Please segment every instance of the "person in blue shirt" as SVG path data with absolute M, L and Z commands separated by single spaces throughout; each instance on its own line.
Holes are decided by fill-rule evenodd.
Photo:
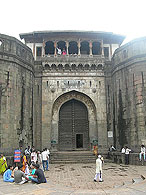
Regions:
M 4 172 L 3 177 L 3 181 L 6 182 L 14 182 L 14 178 L 11 177 L 12 172 L 13 168 L 13 166 L 9 165 L 7 170 Z

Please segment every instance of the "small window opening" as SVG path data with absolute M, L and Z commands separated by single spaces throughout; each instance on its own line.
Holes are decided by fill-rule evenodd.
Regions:
M 99 81 L 99 87 L 101 87 L 101 81 Z
M 90 80 L 90 88 L 92 84 L 92 83 Z
M 42 47 L 37 47 L 36 50 L 36 56 L 42 56 Z
M 73 41 L 72 41 L 70 42 L 69 43 L 69 54 L 73 55 L 74 54 L 78 54 L 78 49 L 77 42 Z
M 78 87 L 80 87 L 80 81 L 78 81 Z
M 48 80 L 47 82 L 47 88 L 48 86 Z
M 81 49 L 81 54 L 85 55 L 89 55 L 89 43 L 87 41 L 83 41 L 82 43 L 81 41 L 81 46 L 80 51 Z
M 59 41 L 57 44 L 57 48 L 60 48 L 62 52 L 64 49 L 66 52 L 66 42 L 64 41 Z
M 101 55 L 101 43 L 99 42 L 93 42 L 92 45 L 92 54 L 95 55 Z
M 104 47 L 104 55 L 105 57 L 109 57 L 109 47 Z
M 59 87 L 59 81 L 57 81 L 57 87 Z
M 54 43 L 52 41 L 48 41 L 47 43 L 46 41 L 45 48 L 45 55 L 51 54 L 50 55 L 54 54 L 55 48 L 54 47 Z

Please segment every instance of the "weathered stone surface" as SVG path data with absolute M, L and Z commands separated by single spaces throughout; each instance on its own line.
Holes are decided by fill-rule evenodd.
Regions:
M 33 131 L 32 126 L 33 117 L 32 106 L 33 102 L 32 100 L 34 76 L 33 57 L 30 49 L 15 38 L 0 34 L 0 39 L 2 43 L 0 47 L 0 150 L 6 154 L 12 154 L 15 149 L 22 145 L 24 146 L 29 144 L 32 145 L 32 135 Z
M 107 151 L 109 145 L 114 144 L 117 149 L 121 149 L 122 146 L 126 144 L 134 150 L 138 151 L 141 144 L 146 144 L 146 132 L 145 128 L 146 120 L 146 54 L 146 38 L 138 39 L 127 44 L 116 50 L 111 61 L 112 53 L 112 42 L 117 44 L 113 48 L 117 47 L 121 43 L 121 39 L 115 38 L 107 40 L 108 35 L 102 34 L 95 36 L 91 33 L 79 33 L 76 38 L 74 32 L 62 34 L 45 33 L 38 36 L 34 34 L 24 36 L 26 43 L 32 50 L 16 39 L 5 35 L 0 35 L 0 39 L 1 43 L 0 48 L 0 147 L 1 151 L 12 153 L 21 144 L 24 148 L 28 145 L 35 145 L 36 148 L 42 150 L 45 146 L 54 150 L 59 150 L 59 118 L 60 108 L 67 102 L 73 99 L 83 103 L 87 109 L 88 115 L 89 150 L 93 148 L 93 141 L 98 141 L 99 152 Z M 83 55 L 79 54 L 62 56 L 55 55 L 45 55 L 44 50 L 44 42 L 51 40 L 55 46 L 59 40 L 66 41 L 66 46 L 71 41 L 75 40 L 78 44 L 78 50 L 80 47 L 80 37 L 88 42 L 90 49 L 89 55 Z M 92 55 L 92 43 L 97 40 L 97 36 L 100 40 L 101 48 L 102 52 L 96 56 Z M 103 51 L 103 47 L 108 45 L 110 53 L 109 58 L 105 57 Z M 42 47 L 42 56 L 36 56 L 36 51 L 37 47 Z M 32 51 L 36 60 L 33 61 Z

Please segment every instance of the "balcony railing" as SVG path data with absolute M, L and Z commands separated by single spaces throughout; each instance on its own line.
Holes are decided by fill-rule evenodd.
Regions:
M 78 55 L 72 54 L 74 55 L 55 55 L 57 56 L 51 55 L 46 55 L 42 57 L 36 57 L 36 61 L 49 62 L 47 63 L 52 62 L 50 63 L 57 62 L 55 63 L 60 62 L 84 62 L 82 63 L 87 62 L 103 63 L 105 60 L 106 58 L 106 60 L 108 59 L 103 56 L 104 55 L 91 55 L 93 56 L 87 55 Z

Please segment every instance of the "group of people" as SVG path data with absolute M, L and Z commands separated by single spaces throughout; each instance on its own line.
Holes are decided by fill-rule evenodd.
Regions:
M 4 175 L 3 176 L 3 180 L 6 182 L 13 182 L 17 183 L 22 184 L 29 181 L 30 179 L 32 182 L 39 183 L 45 183 L 46 181 L 44 174 L 44 171 L 48 171 L 49 167 L 49 164 L 50 152 L 46 147 L 41 153 L 40 151 L 36 151 L 34 147 L 30 148 L 30 146 L 28 146 L 23 152 L 22 147 L 18 150 L 15 150 L 14 154 L 14 158 L 15 168 L 11 165 L 7 166 L 7 162 L 5 157 L 2 153 L 1 155 L 0 162 L 0 174 Z
M 12 165 L 9 165 L 7 170 L 4 172 L 3 177 L 3 181 L 6 182 L 15 182 L 17 184 L 23 184 L 29 181 L 31 181 L 39 184 L 42 183 L 46 183 L 47 181 L 44 174 L 43 170 L 39 168 L 39 164 L 32 164 L 31 166 L 32 170 L 30 174 L 30 171 L 28 174 L 24 173 L 23 169 L 23 165 L 19 165 L 15 167 L 15 170 Z
M 49 165 L 50 152 L 47 148 L 43 149 L 43 151 L 42 152 L 38 151 L 37 152 L 33 146 L 31 150 L 29 145 L 25 150 L 22 158 L 23 170 L 23 171 L 27 172 L 28 166 L 28 164 L 33 164 L 33 163 L 35 164 L 37 163 L 41 166 L 39 167 L 45 171 L 48 171 Z
M 47 183 L 44 173 L 45 170 L 48 170 L 49 160 L 50 151 L 46 148 L 42 151 L 42 154 L 40 151 L 36 151 L 34 147 L 30 148 L 30 146 L 28 146 L 25 150 L 23 155 L 19 165 L 16 162 L 16 166 L 15 168 L 11 165 L 7 166 L 6 157 L 2 154 L 1 153 L 0 164 L 0 173 L 1 175 L 2 173 L 4 182 L 14 182 L 18 184 L 22 184 L 31 181 L 39 184 L 40 183 Z M 99 182 L 103 182 L 102 175 L 102 171 L 103 157 L 100 155 L 97 156 L 97 151 L 98 151 L 96 146 L 93 151 L 94 153 L 97 157 L 96 164 L 96 172 L 94 180 L 96 183 L 99 177 Z M 129 153 L 132 151 L 126 146 L 122 148 L 121 153 L 126 155 L 125 156 L 125 164 L 129 164 Z M 141 162 L 143 156 L 144 161 L 145 159 L 145 152 L 146 150 L 144 145 L 141 145 L 141 150 L 139 154 L 139 158 Z M 109 152 L 111 152 L 116 151 L 115 147 L 112 144 L 110 148 L 109 147 Z M 30 166 L 29 168 L 29 164 L 31 164 Z M 30 172 L 30 168 L 31 166 L 31 170 Z M 22 161 L 22 166 L 21 164 Z
M 121 149 L 121 153 L 125 155 L 125 164 L 128 165 L 129 163 L 129 155 L 131 151 L 132 153 L 132 150 L 127 147 L 129 146 L 126 146 Z M 139 156 L 139 160 L 142 161 L 142 166 L 143 164 L 143 160 L 144 162 L 146 157 L 145 156 L 146 149 L 144 145 L 145 144 L 142 144 L 140 150 Z M 117 150 L 115 148 L 112 144 L 111 147 L 109 148 L 108 155 L 109 159 L 112 153 L 113 152 Z
M 63 51 L 61 50 L 62 49 L 57 47 L 57 54 L 60 55 L 66 55 L 67 54 L 65 49 L 63 47 Z

